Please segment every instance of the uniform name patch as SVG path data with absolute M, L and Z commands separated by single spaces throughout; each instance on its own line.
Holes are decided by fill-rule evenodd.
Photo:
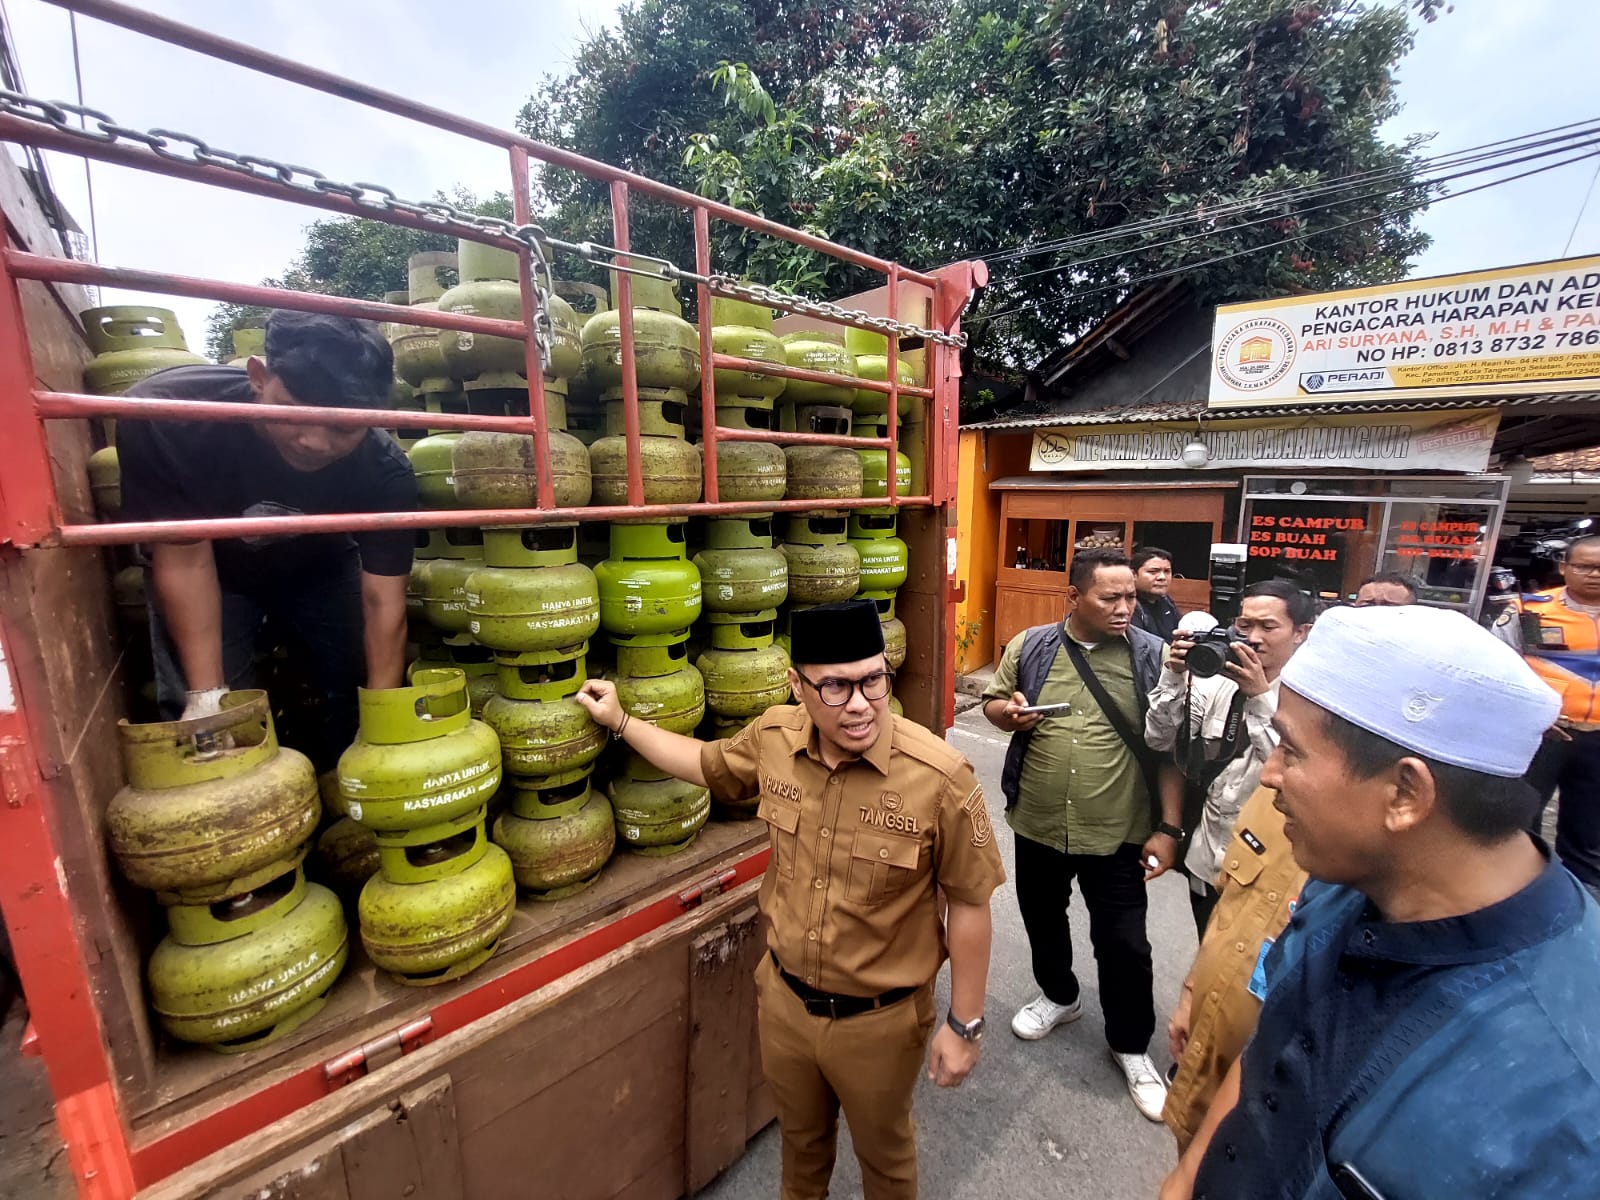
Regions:
M 974 788 L 962 805 L 962 811 L 967 814 L 972 826 L 971 844 L 977 848 L 987 847 L 992 839 L 992 827 L 981 789 Z
M 1240 838 L 1249 848 L 1259 855 L 1265 855 L 1265 848 L 1262 842 L 1248 829 L 1244 829 L 1240 831 Z
M 802 795 L 800 785 L 792 780 L 781 780 L 766 775 L 762 780 L 762 789 L 772 795 L 797 803 L 801 803 Z
M 861 822 L 866 825 L 909 834 L 918 834 L 920 830 L 916 817 L 913 815 L 859 807 L 859 814 Z

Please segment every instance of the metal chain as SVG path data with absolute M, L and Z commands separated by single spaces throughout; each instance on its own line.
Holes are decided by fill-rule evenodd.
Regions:
M 569 242 L 551 235 L 538 224 L 523 224 L 466 210 L 441 200 L 407 201 L 382 184 L 336 181 L 313 169 L 265 157 L 219 149 L 192 135 L 168 129 L 142 131 L 122 125 L 102 111 L 63 101 L 47 101 L 0 88 L 0 113 L 55 128 L 82 139 L 99 143 L 133 142 L 172 162 L 215 167 L 303 193 L 340 196 L 361 207 L 411 216 L 443 231 L 487 235 L 512 241 L 528 248 L 538 302 L 533 329 L 542 356 L 548 355 L 554 334 L 547 307 L 554 290 L 554 272 L 548 255 L 555 250 L 593 265 L 630 274 L 701 284 L 728 296 L 805 315 L 857 324 L 891 335 L 913 337 L 958 348 L 967 345 L 967 336 L 920 326 L 718 274 L 708 276 L 682 269 L 668 260 L 593 242 Z M 73 118 L 82 117 L 85 125 L 75 124 Z

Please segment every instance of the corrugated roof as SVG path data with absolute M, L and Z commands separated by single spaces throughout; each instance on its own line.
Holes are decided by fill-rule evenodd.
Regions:
M 1209 409 L 1203 400 L 1153 407 L 1104 409 L 1091 412 L 1074 412 L 1018 418 L 1004 418 L 962 426 L 968 429 L 991 430 L 1018 430 L 1083 425 L 1185 421 L 1206 415 L 1209 422 L 1321 414 L 1431 411 L 1453 409 L 1534 407 L 1560 407 L 1586 401 L 1600 406 L 1600 397 L 1594 393 L 1574 392 L 1547 395 L 1437 398 L 1429 400 L 1389 402 L 1351 402 L 1321 405 L 1284 405 L 1256 408 Z

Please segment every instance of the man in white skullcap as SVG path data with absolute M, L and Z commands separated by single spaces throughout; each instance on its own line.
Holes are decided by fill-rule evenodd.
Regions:
M 1556 696 L 1512 650 L 1459 613 L 1412 606 L 1331 609 L 1282 672 L 1278 749 L 1264 767 L 1261 784 L 1276 790 L 1295 858 L 1313 878 L 1264 965 L 1266 995 L 1256 1032 L 1161 1194 L 1162 1200 L 1331 1200 L 1335 1197 L 1573 1200 L 1597 1195 L 1600 1160 L 1600 908 L 1525 826 L 1536 801 L 1521 777 L 1558 709 Z

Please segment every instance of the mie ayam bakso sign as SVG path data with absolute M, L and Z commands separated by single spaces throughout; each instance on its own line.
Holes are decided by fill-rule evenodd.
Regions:
M 1209 406 L 1215 408 L 1285 404 L 1600 390 L 1600 257 L 1587 257 L 1217 308 L 1212 346 Z

